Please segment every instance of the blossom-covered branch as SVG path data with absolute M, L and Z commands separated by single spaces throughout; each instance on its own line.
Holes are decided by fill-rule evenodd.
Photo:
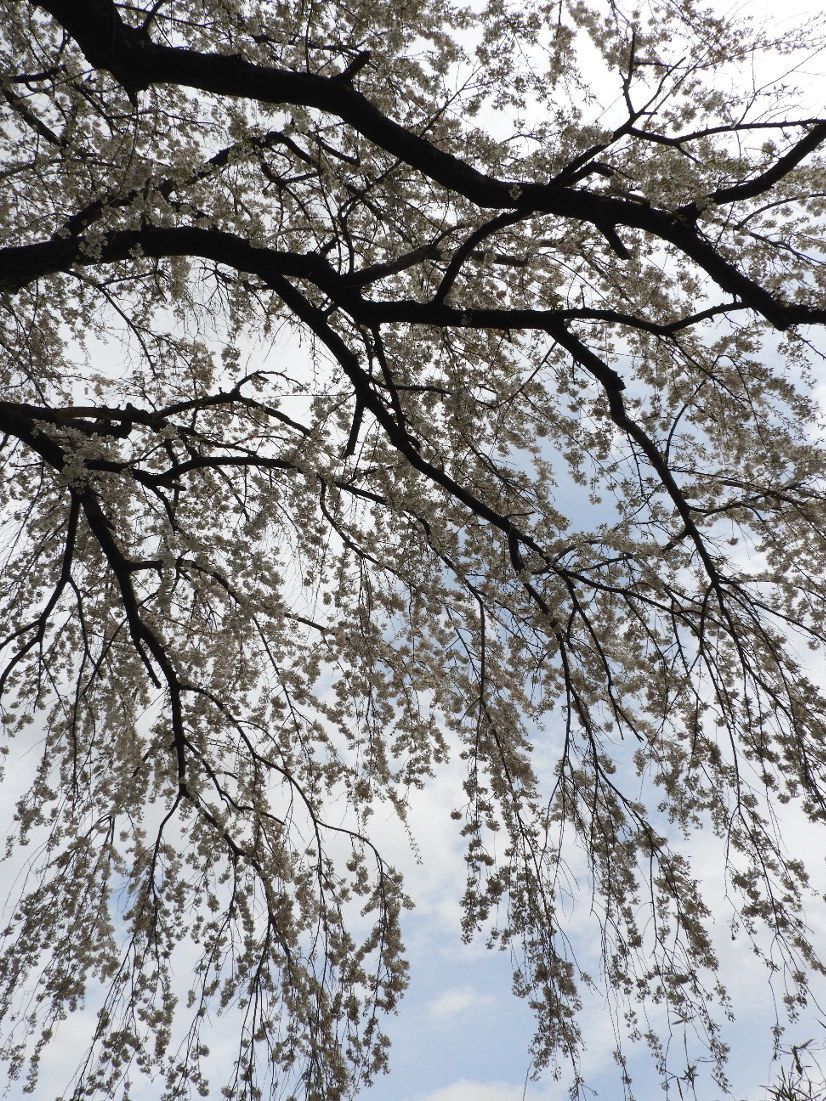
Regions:
M 788 84 L 752 81 L 763 60 L 815 47 L 810 31 L 778 38 L 682 2 L 596 3 L 493 2 L 474 13 L 431 0 L 403 4 L 119 3 L 108 0 L 3 1 L 0 244 L 0 717 L 7 738 L 38 746 L 38 768 L 18 804 L 9 851 L 29 866 L 1 944 L 0 1013 L 11 1076 L 35 1084 L 43 1051 L 66 1017 L 99 991 L 88 1047 L 64 1096 L 126 1097 L 137 1074 L 163 1082 L 168 1099 L 223 1086 L 232 1097 L 349 1097 L 388 1065 L 381 1015 L 395 1007 L 409 979 L 401 934 L 408 889 L 373 821 L 382 806 L 409 828 L 417 793 L 437 774 L 456 787 L 453 816 L 467 865 L 461 932 L 511 949 L 515 990 L 537 1010 L 532 1058 L 583 1091 L 579 1013 L 589 997 L 611 1005 L 626 1091 L 629 1050 L 642 1034 L 666 1083 L 692 1081 L 698 1064 L 724 1085 L 728 996 L 719 979 L 711 899 L 691 866 L 693 834 L 718 838 L 732 920 L 797 1008 L 824 967 L 807 925 L 808 869 L 784 851 L 777 808 L 796 802 L 814 824 L 826 818 L 826 699 L 799 656 L 801 640 L 822 654 L 826 564 L 826 465 L 810 378 L 825 317 L 826 121 L 792 104 Z M 239 1040 L 229 1064 L 209 1056 L 207 1029 L 215 1014 Z M 603 957 L 586 968 L 580 938 L 590 920 Z M 558 884 L 567 866 L 584 888 L 573 911 Z M 691 1061 L 685 1073 L 664 1055 L 677 1030 Z M 724 100 L 715 84 L 721 65 L 742 81 Z

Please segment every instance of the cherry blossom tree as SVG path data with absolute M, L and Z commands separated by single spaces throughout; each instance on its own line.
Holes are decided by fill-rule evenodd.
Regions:
M 824 454 L 814 393 L 825 310 L 826 121 L 801 108 L 794 72 L 811 73 L 821 45 L 812 28 L 780 36 L 685 0 L 493 0 L 465 9 L 446 0 L 152 0 L 2 0 L 1 376 L 2 556 L 0 684 L 4 738 L 36 748 L 38 766 L 17 807 L 8 852 L 27 861 L 3 933 L 0 1003 L 10 1075 L 34 1089 L 42 1052 L 67 1016 L 92 1001 L 98 1024 L 65 1096 L 126 1097 L 148 1076 L 168 1100 L 224 1087 L 227 1097 L 347 1097 L 387 1066 L 381 1015 L 394 1008 L 408 981 L 399 918 L 409 899 L 370 816 L 381 805 L 404 819 L 413 793 L 443 769 L 459 776 L 453 817 L 467 849 L 463 933 L 512 952 L 516 990 L 537 1010 L 533 1062 L 581 1089 L 579 1004 L 589 988 L 608 993 L 626 1092 L 628 1045 L 647 1043 L 667 1083 L 669 1034 L 698 1037 L 723 1084 L 727 995 L 719 980 L 709 906 L 689 853 L 698 830 L 717 836 L 733 928 L 764 960 L 783 1015 L 806 1003 L 811 976 L 824 970 L 806 923 L 807 867 L 785 848 L 777 814 L 790 802 L 816 824 L 826 817 L 826 702 L 813 673 L 824 643 Z M 207 1050 L 216 1028 L 238 1032 L 224 1081 L 206 1085 Z M 591 920 L 600 928 L 602 968 L 586 975 L 571 930 Z

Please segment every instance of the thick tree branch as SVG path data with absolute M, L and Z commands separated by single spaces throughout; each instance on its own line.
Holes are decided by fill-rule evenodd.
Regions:
M 132 94 L 155 84 L 175 84 L 214 94 L 243 97 L 263 103 L 300 105 L 324 110 L 341 118 L 367 139 L 437 183 L 466 197 L 482 208 L 517 209 L 521 215 L 544 213 L 587 221 L 614 232 L 618 226 L 640 229 L 669 243 L 700 266 L 723 289 L 737 296 L 781 330 L 798 323 L 823 323 L 826 311 L 782 302 L 743 274 L 702 236 L 695 223 L 695 209 L 674 213 L 637 202 L 554 184 L 499 180 L 483 173 L 385 116 L 364 96 L 340 80 L 253 64 L 239 57 L 211 54 L 153 43 L 143 31 L 126 26 L 109 0 L 38 0 L 41 7 L 48 11 L 77 42 L 92 66 L 108 69 Z M 753 189 L 756 195 L 789 172 L 806 154 L 826 140 L 826 121 L 815 126 L 776 166 L 751 183 L 734 186 Z M 732 189 L 718 189 L 723 203 Z
M 799 139 L 791 149 L 777 160 L 770 168 L 754 178 L 732 186 L 717 189 L 709 195 L 709 199 L 718 205 L 722 205 L 753 198 L 767 191 L 780 181 L 812 152 L 826 141 L 826 121 L 820 121 L 813 125 L 803 137 Z
M 373 302 L 360 296 L 358 274 L 340 276 L 325 258 L 316 253 L 302 254 L 252 246 L 244 239 L 226 231 L 196 227 L 146 227 L 142 229 L 112 231 L 96 241 L 94 250 L 81 238 L 72 239 L 56 238 L 46 242 L 0 249 L 0 287 L 19 289 L 41 277 L 70 270 L 74 266 L 89 266 L 126 261 L 138 254 L 157 259 L 175 256 L 187 256 L 213 260 L 268 281 L 275 277 L 297 277 L 311 281 L 335 303 L 366 324 L 401 322 L 441 326 L 452 325 L 509 329 L 543 329 L 561 319 L 607 320 L 664 336 L 689 322 L 683 319 L 658 324 L 620 311 L 578 308 L 545 311 L 526 309 L 461 309 L 436 301 L 425 303 L 406 301 Z M 826 308 L 792 305 L 780 302 L 748 279 L 750 293 L 739 303 L 733 303 L 731 309 L 750 308 L 762 314 L 783 330 L 794 324 L 826 324 Z M 722 277 L 718 281 L 725 290 L 730 280 Z M 707 317 L 705 310 L 694 318 Z

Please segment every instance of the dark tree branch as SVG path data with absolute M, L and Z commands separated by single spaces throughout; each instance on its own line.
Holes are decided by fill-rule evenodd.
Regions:
M 428 303 L 409 301 L 370 302 L 358 293 L 358 277 L 339 275 L 326 259 L 317 253 L 302 254 L 255 247 L 236 235 L 225 231 L 195 227 L 147 227 L 135 230 L 116 230 L 104 235 L 94 253 L 85 250 L 83 239 L 54 239 L 48 242 L 0 249 L 0 286 L 17 290 L 46 275 L 67 271 L 73 266 L 93 266 L 130 260 L 137 248 L 153 259 L 176 256 L 202 257 L 269 280 L 277 276 L 307 279 L 328 295 L 334 303 L 368 325 L 398 321 L 439 326 L 456 325 L 510 329 L 529 328 L 542 329 L 559 319 L 572 318 L 607 320 L 663 335 L 710 315 L 704 312 L 668 323 L 653 323 L 623 312 L 577 309 L 562 310 L 478 309 L 464 310 L 435 301 Z M 749 308 L 764 315 L 781 330 L 795 324 L 826 324 L 826 308 L 783 303 L 748 279 L 747 293 L 731 309 Z M 732 289 L 724 269 L 717 281 L 723 289 Z M 723 269 L 731 268 L 726 261 L 720 260 Z
M 133 94 L 154 84 L 170 83 L 220 95 L 239 96 L 264 103 L 304 105 L 333 113 L 379 147 L 441 185 L 466 197 L 482 208 L 515 209 L 523 216 L 544 213 L 586 221 L 615 233 L 618 226 L 640 229 L 669 243 L 700 266 L 723 289 L 740 298 L 781 330 L 798 323 L 823 323 L 826 312 L 783 302 L 743 274 L 702 236 L 695 223 L 695 208 L 675 213 L 654 208 L 648 204 L 606 196 L 575 187 L 496 180 L 383 115 L 370 101 L 341 80 L 259 66 L 239 58 L 153 43 L 144 32 L 125 25 L 110 0 L 79 3 L 74 0 L 38 0 L 77 42 L 91 65 L 108 70 Z M 711 201 L 730 202 L 729 196 L 759 194 L 788 173 L 811 151 L 826 139 L 826 124 L 818 123 L 784 158 L 755 181 L 716 190 Z M 67 247 L 65 242 L 54 242 L 51 248 Z
M 736 185 L 717 189 L 709 195 L 709 199 L 718 205 L 722 205 L 753 198 L 766 192 L 786 176 L 812 152 L 826 141 L 826 120 L 814 124 L 803 137 L 798 140 L 793 147 L 782 156 L 768 169 L 756 177 Z

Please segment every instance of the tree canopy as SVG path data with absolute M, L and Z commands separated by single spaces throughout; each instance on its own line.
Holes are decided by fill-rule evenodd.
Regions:
M 726 993 L 719 981 L 710 910 L 688 851 L 698 830 L 717 836 L 734 933 L 753 942 L 785 1013 L 805 1004 L 811 975 L 825 969 L 806 922 L 807 866 L 782 843 L 783 804 L 826 818 L 826 700 L 816 681 L 823 650 L 826 561 L 824 450 L 815 394 L 825 303 L 826 119 L 809 113 L 794 74 L 811 73 L 822 45 L 811 28 L 779 35 L 687 0 L 486 0 L 469 8 L 443 0 L 134 0 L 2 0 L 0 162 L 1 711 L 4 737 L 37 747 L 37 767 L 18 802 L 8 852 L 30 854 L 3 932 L 0 1003 L 10 1075 L 34 1089 L 42 1050 L 87 997 L 98 1005 L 97 1027 L 66 1096 L 127 1097 L 147 1075 L 168 1100 L 222 1087 L 232 1099 L 279 1095 L 336 1101 L 386 1068 L 382 1014 L 393 1010 L 408 981 L 399 918 L 409 899 L 370 816 L 383 805 L 403 819 L 412 793 L 442 769 L 461 770 L 453 814 L 467 850 L 463 932 L 512 952 L 515 990 L 537 1010 L 533 1061 L 580 1088 L 581 993 L 604 989 L 615 1017 L 621 1078 L 632 1043 L 647 1042 L 666 1082 L 668 1030 L 699 1036 L 724 1083 Z M 223 1081 L 206 1084 L 207 1050 L 220 1014 L 239 1040 Z M 590 920 L 601 930 L 602 967 L 589 976 L 577 958 L 571 928 Z

